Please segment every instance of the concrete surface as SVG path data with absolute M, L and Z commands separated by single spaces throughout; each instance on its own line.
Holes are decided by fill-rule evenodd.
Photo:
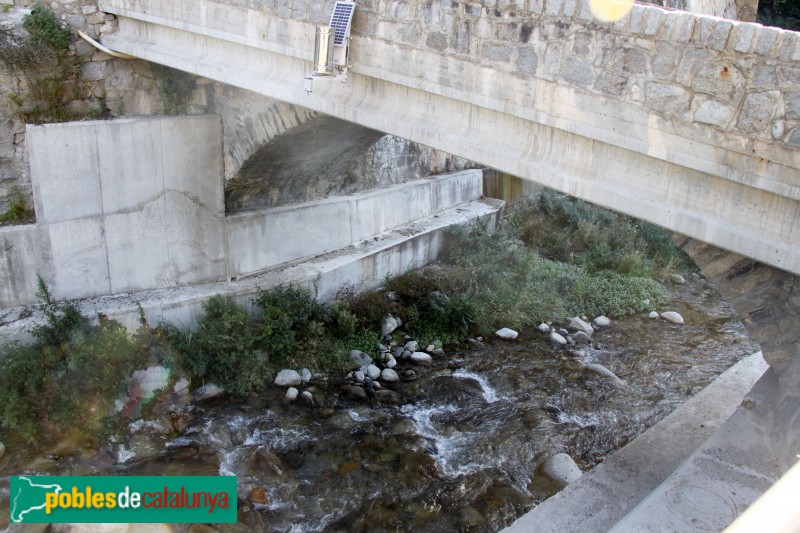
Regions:
M 156 324 L 161 320 L 167 320 L 179 326 L 192 327 L 203 313 L 202 306 L 210 297 L 219 294 L 230 297 L 245 308 L 252 307 L 252 300 L 259 288 L 267 288 L 289 283 L 307 286 L 316 297 L 327 302 L 346 284 L 365 290 L 379 286 L 386 278 L 426 265 L 435 259 L 441 248 L 447 228 L 455 224 L 467 224 L 479 219 L 486 219 L 490 227 L 496 227 L 504 203 L 498 200 L 482 199 L 448 209 L 431 216 L 378 235 L 373 238 L 297 264 L 280 266 L 263 273 L 229 282 L 225 281 L 87 299 L 78 302 L 81 311 L 88 317 L 102 313 L 117 320 L 130 329 L 135 330 L 140 326 L 137 303 L 141 304 L 149 323 Z M 0 309 L 0 346 L 11 340 L 23 340 L 34 324 L 41 323 L 43 317 L 37 312 L 26 318 L 28 308 Z
M 663 420 L 640 435 L 630 443 L 610 456 L 602 463 L 560 492 L 536 507 L 503 531 L 507 533 L 550 532 L 559 533 L 597 531 L 608 531 L 622 519 L 665 480 L 735 412 L 742 399 L 765 372 L 767 366 L 759 352 L 744 359 L 732 367 L 699 393 L 687 401 Z
M 285 19 L 277 7 L 247 8 L 232 0 L 199 0 L 176 11 L 160 0 L 102 0 L 100 8 L 119 16 L 120 33 L 103 37 L 112 48 L 418 142 L 560 190 L 795 273 L 800 273 L 799 222 L 800 114 L 792 80 L 800 70 L 800 34 L 636 4 L 629 15 L 612 25 L 592 21 L 587 1 L 552 0 L 527 4 L 524 12 L 511 3 L 473 9 L 465 5 L 409 1 L 404 9 L 392 9 L 390 3 L 368 3 L 357 7 L 352 44 L 352 70 L 346 83 L 318 81 L 312 94 L 304 92 L 302 80 L 311 72 L 314 26 L 324 20 L 323 10 L 299 6 Z

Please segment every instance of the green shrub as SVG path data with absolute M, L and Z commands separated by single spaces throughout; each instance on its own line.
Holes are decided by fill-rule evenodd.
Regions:
M 256 333 L 258 346 L 269 354 L 272 361 L 279 364 L 287 363 L 292 353 L 302 349 L 303 344 L 318 337 L 321 333 L 317 326 L 310 330 L 307 325 L 314 323 L 324 324 L 326 317 L 325 307 L 315 300 L 310 291 L 302 287 L 285 286 L 266 291 L 259 289 L 254 303 L 261 308 L 263 314 L 259 319 Z
M 5 213 L 0 214 L 0 225 L 25 224 L 35 222 L 35 215 L 33 209 L 28 207 L 26 200 L 18 186 L 11 189 L 11 195 Z
M 45 7 L 36 5 L 32 7 L 31 12 L 23 18 L 23 26 L 28 32 L 33 40 L 43 43 L 56 51 L 63 52 L 67 52 L 73 39 L 72 33 L 67 29 L 62 27 L 57 17 L 52 11 Z
M 40 346 L 51 347 L 59 347 L 70 341 L 73 335 L 84 332 L 88 327 L 88 320 L 80 312 L 73 302 L 59 302 L 53 298 L 43 280 L 39 276 L 37 297 L 40 303 L 39 307 L 45 317 L 46 321 L 45 325 L 35 326 L 32 330 L 32 334 Z

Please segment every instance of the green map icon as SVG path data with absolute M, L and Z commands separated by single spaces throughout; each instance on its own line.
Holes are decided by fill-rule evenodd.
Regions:
M 23 476 L 19 476 L 11 479 L 10 490 L 10 521 L 14 523 L 19 523 L 24 520 L 29 522 L 36 518 L 32 515 L 45 514 L 45 495 L 48 493 L 59 493 L 64 490 L 59 484 L 44 484 L 34 483 L 30 478 Z

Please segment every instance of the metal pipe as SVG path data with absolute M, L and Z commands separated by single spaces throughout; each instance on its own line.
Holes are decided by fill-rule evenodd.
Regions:
M 138 59 L 134 56 L 133 56 L 111 50 L 92 38 L 81 30 L 77 31 L 78 36 L 99 50 L 113 57 L 123 59 Z

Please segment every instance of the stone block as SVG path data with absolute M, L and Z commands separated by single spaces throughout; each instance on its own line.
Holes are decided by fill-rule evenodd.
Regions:
M 616 96 L 620 96 L 624 94 L 625 90 L 627 89 L 629 77 L 619 74 L 606 72 L 601 75 L 595 85 L 595 89 L 605 94 Z
M 698 108 L 694 115 L 694 121 L 720 127 L 725 127 L 729 121 L 735 110 L 730 106 L 716 100 L 706 100 Z
M 772 120 L 781 97 L 780 91 L 766 91 L 768 92 L 752 93 L 747 95 L 741 109 L 737 126 L 739 130 L 749 133 L 763 133 L 767 131 L 768 127 Z
M 538 65 L 538 56 L 535 50 L 532 47 L 527 46 L 518 48 L 518 55 L 516 64 L 518 73 L 534 77 L 536 73 Z
M 702 46 L 721 51 L 725 49 L 733 24 L 729 21 L 708 17 L 698 18 L 699 22 L 698 30 L 695 33 L 694 37 L 699 43 Z
M 654 75 L 664 78 L 671 77 L 674 72 L 677 65 L 681 50 L 672 43 L 663 43 L 659 42 L 653 55 L 651 68 Z
M 580 0 L 565 0 L 563 10 L 563 14 L 568 17 L 573 17 L 579 12 L 581 3 Z
M 430 48 L 434 49 L 438 51 L 443 51 L 447 48 L 448 44 L 448 39 L 447 35 L 441 32 L 432 32 L 427 35 L 426 40 L 426 46 Z
M 646 74 L 648 59 L 646 55 L 643 51 L 633 48 L 621 48 L 615 54 L 614 63 L 616 67 L 620 69 L 623 73 L 637 75 Z
M 757 54 L 767 56 L 773 55 L 779 37 L 783 30 L 777 28 L 765 27 L 760 30 L 758 39 L 754 50 Z
M 704 48 L 690 47 L 686 47 L 683 51 L 676 75 L 677 82 L 687 86 L 691 84 L 693 73 L 699 68 L 706 64 L 711 56 L 710 52 Z
M 753 67 L 751 71 L 749 84 L 748 85 L 751 89 L 758 90 L 764 90 L 773 88 L 778 85 L 777 70 L 774 65 L 764 64 L 758 64 Z
M 511 60 L 512 48 L 506 45 L 488 44 L 483 44 L 481 54 L 483 59 L 494 62 L 501 62 L 506 63 Z
M 694 33 L 695 25 L 697 18 L 694 14 L 679 12 L 673 12 L 666 15 L 671 30 L 671 34 L 669 40 L 679 43 L 686 43 L 690 41 Z
M 684 114 L 689 108 L 690 96 L 688 91 L 681 86 L 654 82 L 647 83 L 645 94 L 645 104 L 650 108 L 660 113 L 669 114 Z
M 731 41 L 733 44 L 733 49 L 738 52 L 746 53 L 751 51 L 753 44 L 756 39 L 758 26 L 754 24 L 737 24 L 734 28 Z
M 800 68 L 791 66 L 784 66 L 778 68 L 779 74 L 779 82 L 782 87 L 792 88 L 790 89 L 796 88 L 799 83 L 800 85 Z
M 800 119 L 800 92 L 792 92 L 784 94 L 785 114 L 786 119 L 792 120 L 796 120 Z
M 569 84 L 578 87 L 585 88 L 592 84 L 593 78 L 593 69 L 591 65 L 585 61 L 574 58 L 568 58 L 565 62 L 561 70 L 561 78 Z
M 739 69 L 730 63 L 711 63 L 701 67 L 695 75 L 692 84 L 692 88 L 696 91 L 712 95 L 716 98 L 729 103 L 738 104 L 744 94 L 745 84 L 745 78 Z
M 644 29 L 644 34 L 648 36 L 654 36 L 658 34 L 665 18 L 665 12 L 653 9 L 649 9 L 645 11 L 647 12 L 646 23 Z
M 561 14 L 564 4 L 565 0 L 545 0 L 544 14 L 548 15 L 555 16 Z
M 563 46 L 561 43 L 549 42 L 545 52 L 542 76 L 543 78 L 549 80 L 554 80 L 558 74 L 560 68 L 561 56 Z

